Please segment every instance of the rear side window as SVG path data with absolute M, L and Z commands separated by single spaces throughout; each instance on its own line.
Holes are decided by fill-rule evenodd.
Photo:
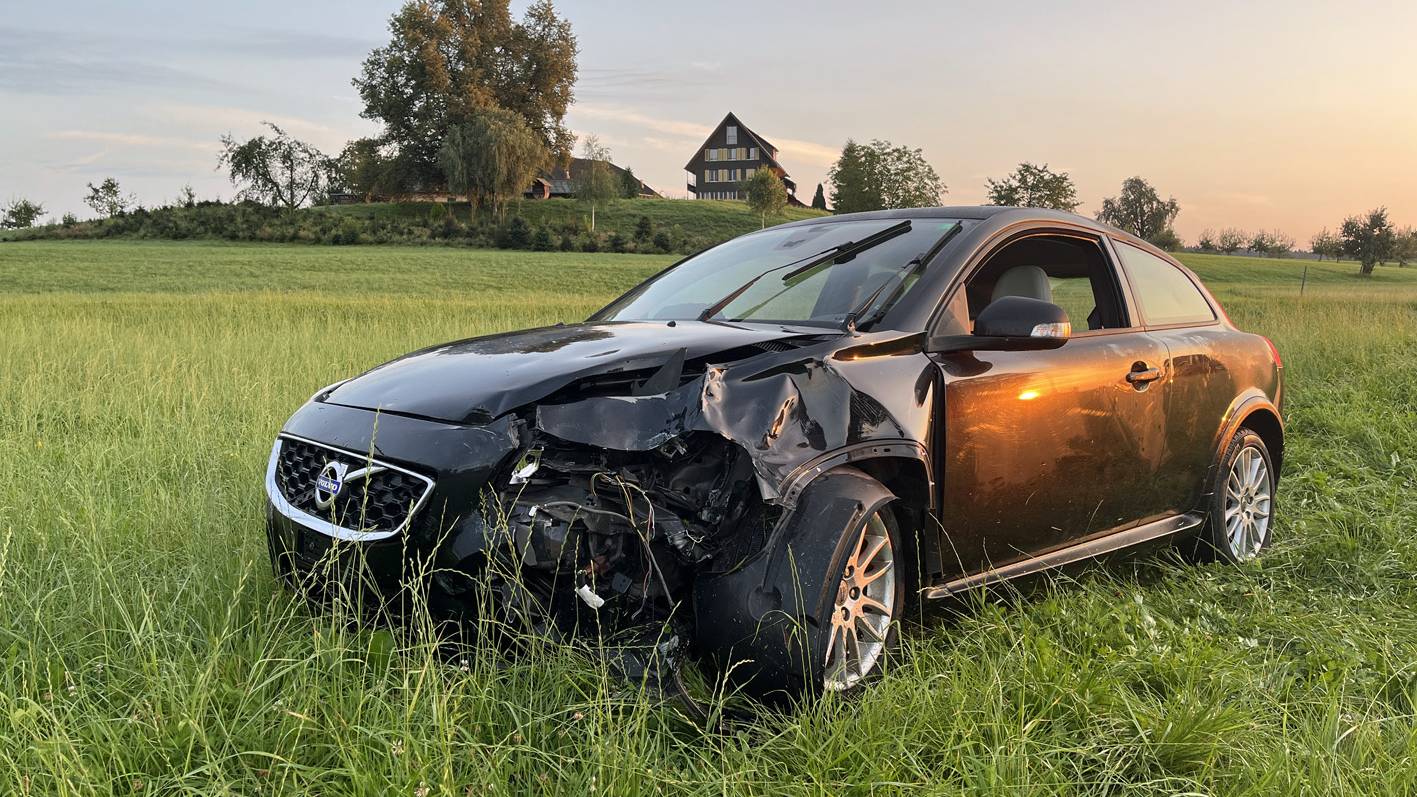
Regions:
M 1119 241 L 1113 241 L 1128 274 L 1143 317 L 1148 325 L 1161 325 L 1210 322 L 1216 318 L 1208 301 L 1188 276 L 1174 265 L 1143 250 Z

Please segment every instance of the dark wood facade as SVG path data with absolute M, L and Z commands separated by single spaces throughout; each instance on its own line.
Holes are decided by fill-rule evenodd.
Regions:
M 744 199 L 737 185 L 759 168 L 770 168 L 782 179 L 789 193 L 789 202 L 795 203 L 795 185 L 777 159 L 778 151 L 776 147 L 744 125 L 731 111 L 719 124 L 683 168 L 689 173 L 687 188 L 698 199 Z

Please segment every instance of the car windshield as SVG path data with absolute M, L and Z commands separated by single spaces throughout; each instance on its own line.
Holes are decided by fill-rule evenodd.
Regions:
M 707 317 L 720 320 L 779 322 L 837 326 L 849 315 L 897 299 L 913 287 L 918 270 L 911 266 L 959 223 L 941 219 L 917 219 L 904 226 L 900 219 L 862 221 L 828 221 L 818 224 L 771 229 L 733 239 L 687 260 L 644 283 L 596 314 L 592 321 L 685 320 Z M 873 235 L 881 240 L 853 255 L 831 258 L 833 252 L 866 242 Z

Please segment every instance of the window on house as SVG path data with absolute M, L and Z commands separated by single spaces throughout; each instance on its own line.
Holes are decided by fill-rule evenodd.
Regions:
M 759 159 L 757 147 L 750 147 L 748 150 L 748 159 L 752 161 L 756 161 Z
M 738 132 L 738 128 L 735 126 L 728 126 L 726 129 L 727 144 L 732 145 L 737 144 Z

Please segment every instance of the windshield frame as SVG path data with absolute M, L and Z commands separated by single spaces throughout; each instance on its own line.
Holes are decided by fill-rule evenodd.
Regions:
M 911 269 L 916 277 L 915 282 L 924 282 L 925 273 L 949 245 L 967 225 L 968 219 L 949 216 L 919 215 L 895 215 L 879 218 L 863 218 L 852 214 L 840 217 L 813 219 L 776 226 L 734 237 L 697 251 L 670 264 L 609 302 L 587 318 L 587 323 L 652 323 L 700 321 L 711 323 L 742 325 L 755 324 L 840 330 L 851 327 L 854 319 L 849 317 L 844 324 L 842 320 L 749 318 L 672 319 L 654 318 L 612 318 L 610 314 L 631 303 L 666 276 L 688 263 L 730 243 L 791 228 L 869 222 L 887 224 L 877 233 L 903 221 L 948 225 L 934 237 L 913 257 L 904 258 L 897 268 L 901 270 Z M 869 306 L 852 308 L 858 313 L 864 313 L 874 325 L 885 322 L 894 308 L 915 292 L 894 290 L 883 304 L 880 296 L 873 296 Z M 763 269 L 754 279 L 795 263 L 789 262 Z M 813 255 L 794 262 L 806 262 Z

